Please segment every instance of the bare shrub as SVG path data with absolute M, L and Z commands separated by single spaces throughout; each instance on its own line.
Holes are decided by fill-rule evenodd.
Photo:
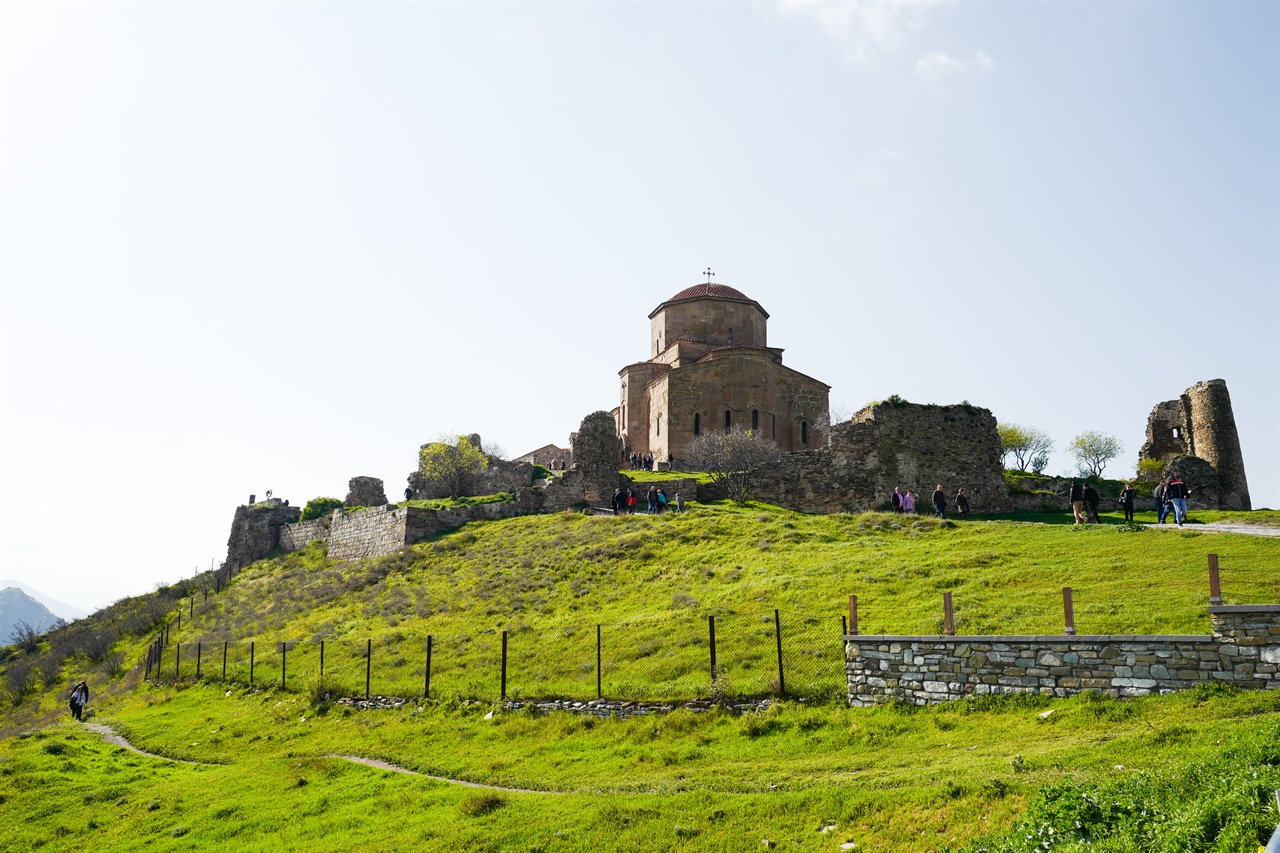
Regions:
M 25 697 L 34 690 L 34 681 L 31 677 L 32 662 L 24 659 L 16 661 L 6 668 L 4 675 L 4 685 L 6 696 L 14 707 L 19 706 Z
M 39 648 L 41 632 L 32 625 L 24 621 L 18 621 L 14 626 L 9 638 L 11 643 L 26 653 L 33 653 Z
M 66 654 L 59 648 L 52 648 L 36 659 L 34 665 L 40 676 L 42 682 L 46 685 L 52 685 L 56 683 L 61 673 Z

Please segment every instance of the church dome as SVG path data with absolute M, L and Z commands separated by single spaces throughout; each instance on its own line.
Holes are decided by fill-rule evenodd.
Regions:
M 673 302 L 701 298 L 717 298 L 748 302 L 754 301 L 737 290 L 724 284 L 713 282 L 704 282 L 685 289 L 681 291 L 666 301 Z

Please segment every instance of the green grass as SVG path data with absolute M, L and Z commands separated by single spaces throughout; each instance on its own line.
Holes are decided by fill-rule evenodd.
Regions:
M 73 656 L 58 677 L 0 718 L 0 850 L 85 849 L 511 850 L 741 850 L 771 839 L 784 847 L 832 851 L 848 840 L 860 851 L 1027 850 L 1028 835 L 1069 832 L 1089 798 L 1101 804 L 1082 820 L 1109 850 L 1253 850 L 1277 817 L 1257 791 L 1279 785 L 1280 694 L 1210 690 L 1120 703 L 1091 697 L 984 699 L 935 708 L 848 709 L 829 697 L 842 678 L 838 620 L 855 592 L 864 633 L 935 633 L 941 629 L 941 593 L 954 593 L 959 633 L 1058 633 L 1062 586 L 1074 586 L 1077 627 L 1088 633 L 1208 633 L 1206 553 L 1219 553 L 1227 603 L 1280 602 L 1280 541 L 1258 537 L 1178 531 L 1122 533 L 1112 524 L 1085 527 L 1007 520 L 956 522 L 881 514 L 810 516 L 763 506 L 710 505 L 682 516 L 590 517 L 574 513 L 479 523 L 376 561 L 331 563 L 319 545 L 249 567 L 172 631 L 165 666 L 182 642 L 184 675 L 194 674 L 193 643 L 202 641 L 204 672 L 221 670 L 221 640 L 232 641 L 231 684 L 147 684 L 140 681 L 146 638 L 121 641 L 126 671 L 120 678 Z M 773 668 L 772 609 L 781 611 L 786 650 L 817 669 L 809 702 L 786 702 L 758 715 L 680 712 L 625 721 L 509 712 L 463 696 L 495 696 L 501 631 L 509 631 L 510 692 L 593 696 L 595 625 L 605 626 L 605 692 L 626 695 L 664 678 L 694 693 L 705 691 L 706 616 L 715 614 L 720 659 L 736 692 L 767 692 Z M 67 714 L 59 686 L 89 678 L 98 715 L 149 751 L 215 766 L 173 765 L 123 752 L 68 724 L 39 730 Z M 434 637 L 433 700 L 392 711 L 349 712 L 321 700 L 326 689 L 363 693 L 365 640 L 374 639 L 374 693 L 420 695 L 425 637 Z M 378 757 L 427 774 L 562 794 L 492 794 L 350 765 L 333 754 Z M 1105 803 L 1127 802 L 1161 819 L 1127 821 Z M 280 639 L 289 640 L 289 691 L 278 690 Z M 256 639 L 255 691 L 245 681 L 247 638 Z M 318 638 L 326 640 L 326 686 L 318 684 Z
M 477 496 L 465 496 L 434 499 L 420 499 L 403 501 L 393 507 L 400 507 L 404 506 L 438 510 L 443 509 L 479 505 L 493 503 L 507 502 L 514 499 L 514 495 L 506 492 L 501 492 L 493 495 Z
M 654 482 L 661 483 L 676 480 L 693 480 L 699 483 L 712 483 L 713 479 L 710 474 L 704 472 L 668 471 L 628 470 L 623 468 L 619 473 L 625 476 L 633 483 L 650 483 Z

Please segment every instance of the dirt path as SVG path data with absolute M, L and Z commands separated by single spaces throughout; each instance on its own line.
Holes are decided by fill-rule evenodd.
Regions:
M 558 794 L 562 792 L 501 787 L 459 780 L 419 773 L 384 761 L 351 755 L 330 755 L 326 757 L 339 759 L 379 769 L 387 770 L 408 775 L 418 776 L 441 782 L 473 788 L 513 793 Z M 171 762 L 193 766 L 218 766 L 220 765 L 182 760 L 144 751 L 136 747 L 107 724 L 84 723 L 83 728 L 96 734 L 110 744 L 124 748 L 136 754 Z
M 1232 533 L 1268 537 L 1280 537 L 1280 527 L 1271 527 L 1258 525 L 1238 524 L 1227 522 L 1214 522 L 1199 524 L 1186 525 L 1180 528 L 1170 521 L 1163 525 L 1155 524 L 1144 525 L 1149 529 L 1162 530 L 1178 530 L 1211 533 Z
M 175 763 L 197 766 L 218 766 L 171 758 L 162 755 L 146 752 L 133 745 L 109 726 L 103 724 L 83 723 L 84 728 L 99 735 L 107 742 L 126 749 L 134 753 Z
M 562 792 L 502 787 L 482 784 L 419 773 L 384 761 L 351 755 L 334 755 L 325 756 L 407 775 L 418 776 L 436 781 L 473 788 L 503 792 L 558 795 Z

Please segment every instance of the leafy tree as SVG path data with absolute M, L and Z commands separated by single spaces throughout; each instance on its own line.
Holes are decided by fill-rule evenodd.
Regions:
M 1107 462 L 1119 456 L 1123 449 L 1122 443 L 1114 436 L 1094 431 L 1087 431 L 1075 437 L 1070 446 L 1070 450 L 1077 462 L 1080 474 L 1084 476 L 1101 477 Z
M 765 439 L 756 432 L 734 428 L 727 432 L 707 432 L 697 437 L 686 446 L 685 456 L 689 469 L 706 472 L 728 497 L 738 503 L 744 503 L 751 499 L 764 471 L 782 457 L 775 442 Z
M 472 444 L 466 436 L 459 435 L 451 439 L 446 436 L 421 448 L 419 458 L 419 473 L 424 480 L 440 483 L 447 488 L 451 497 L 459 496 L 467 476 L 484 470 L 488 464 L 488 459 L 481 449 Z
M 332 497 L 317 497 L 307 502 L 300 515 L 300 521 L 307 521 L 327 516 L 334 510 L 343 506 L 343 501 Z
M 1003 466 L 1010 453 L 1014 458 L 1019 471 L 1035 470 L 1039 474 L 1047 464 L 1049 452 L 1053 449 L 1054 443 L 1050 436 L 1041 429 L 1010 423 L 1001 423 L 996 426 L 1001 445 L 1001 460 Z M 1042 455 L 1044 459 L 1039 468 L 1034 467 Z
M 1031 461 L 1031 470 L 1036 474 L 1042 474 L 1049 461 L 1049 453 L 1046 451 L 1036 454 Z

